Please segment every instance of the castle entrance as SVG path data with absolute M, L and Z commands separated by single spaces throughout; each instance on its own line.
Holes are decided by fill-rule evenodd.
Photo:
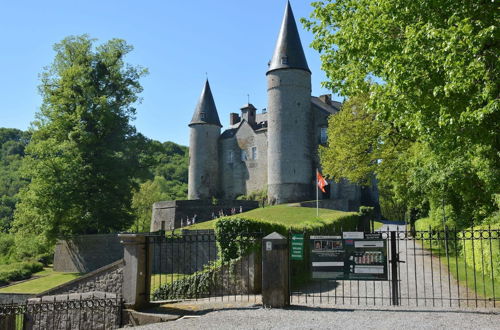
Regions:
M 453 307 L 498 307 L 500 300 L 498 293 L 500 289 L 499 270 L 495 262 L 500 252 L 500 234 L 498 229 L 441 230 L 407 231 L 405 225 L 395 223 L 385 225 L 381 230 L 374 232 L 334 232 L 315 234 L 304 238 L 302 261 L 293 256 L 293 242 L 290 263 L 290 302 L 295 305 L 314 305 L 321 304 L 346 305 Z

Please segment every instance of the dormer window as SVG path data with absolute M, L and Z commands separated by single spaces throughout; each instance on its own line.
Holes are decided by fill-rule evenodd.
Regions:
M 285 56 L 281 58 L 281 64 L 286 65 L 288 65 L 288 58 L 289 57 Z
M 200 112 L 200 119 L 202 120 L 206 120 L 206 114 L 202 112 L 201 114 Z

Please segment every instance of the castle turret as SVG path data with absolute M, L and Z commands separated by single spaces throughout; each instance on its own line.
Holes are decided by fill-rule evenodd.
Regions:
M 313 194 L 313 167 L 312 163 L 313 155 L 312 144 L 311 73 L 308 67 L 291 7 L 288 1 L 274 53 L 267 72 L 268 114 L 268 197 L 270 202 L 281 203 L 291 202 L 311 199 Z
M 188 189 L 188 199 L 208 199 L 218 194 L 219 179 L 218 174 L 218 140 L 220 135 L 221 125 L 213 97 L 208 80 L 207 80 L 195 110 L 193 117 L 189 125 L 190 129 L 189 164 Z

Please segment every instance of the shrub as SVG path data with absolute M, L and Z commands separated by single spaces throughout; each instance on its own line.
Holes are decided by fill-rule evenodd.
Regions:
M 500 233 L 495 231 L 492 232 L 486 231 L 481 232 L 481 230 L 494 229 L 499 230 L 500 226 L 491 227 L 486 225 L 482 225 L 473 228 L 475 232 L 474 239 L 470 239 L 471 233 L 460 233 L 458 238 L 462 238 L 464 234 L 465 234 L 466 239 L 462 241 L 461 253 L 465 258 L 467 263 L 470 267 L 474 267 L 477 272 L 484 272 L 484 274 L 489 276 L 493 275 L 498 276 L 500 275 L 500 247 L 498 243 Z M 473 230 L 470 228 L 466 230 Z
M 43 270 L 43 266 L 41 263 L 33 261 L 24 261 L 26 262 L 15 263 L 7 265 L 3 265 L 0 269 L 0 285 L 4 285 L 10 283 L 8 282 L 17 281 L 29 278 L 34 273 Z

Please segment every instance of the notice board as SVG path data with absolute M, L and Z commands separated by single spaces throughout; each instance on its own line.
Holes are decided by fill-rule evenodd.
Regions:
M 310 236 L 310 249 L 312 276 L 313 279 L 361 280 L 388 280 L 387 253 L 387 244 L 386 239 L 382 238 L 382 233 L 343 232 L 341 236 Z

